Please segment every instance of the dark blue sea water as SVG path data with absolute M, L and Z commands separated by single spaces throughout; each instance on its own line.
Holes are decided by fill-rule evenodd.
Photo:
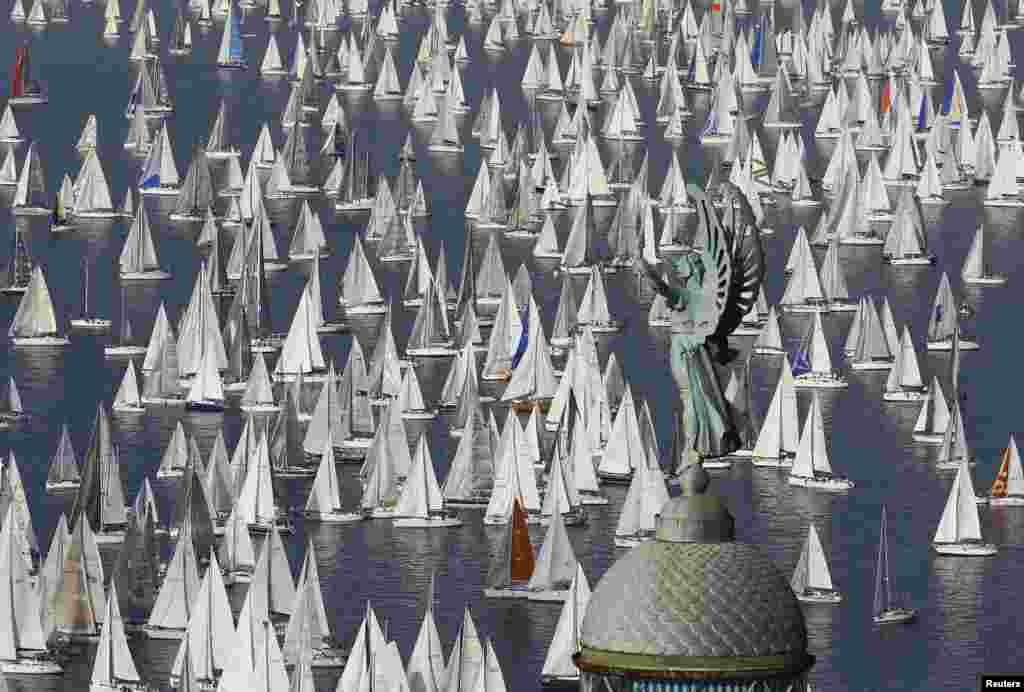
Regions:
M 848 495 L 832 496 L 789 487 L 783 474 L 742 464 L 715 475 L 714 488 L 729 500 L 740 539 L 760 545 L 787 575 L 793 570 L 809 521 L 818 527 L 844 602 L 838 607 L 807 607 L 811 651 L 819 658 L 810 676 L 818 690 L 970 689 L 979 673 L 1019 669 L 1019 586 L 1024 578 L 1024 509 L 981 509 L 984 532 L 1001 550 L 987 561 L 936 557 L 929 545 L 953 476 L 933 469 L 934 449 L 914 446 L 909 435 L 917 410 L 881 403 L 883 373 L 849 373 L 850 389 L 823 399 L 833 466 L 858 484 Z M 430 532 L 394 531 L 386 520 L 341 527 L 303 527 L 286 544 L 296 573 L 309 537 L 315 546 L 325 598 L 337 638 L 350 643 L 369 599 L 407 657 L 418 629 L 431 572 L 438 576 L 435 615 L 445 645 L 454 638 L 468 604 L 483 636 L 492 638 L 511 691 L 538 689 L 540 668 L 558 616 L 558 605 L 482 599 L 482 583 L 500 534 L 471 513 L 463 528 Z M 976 308 L 976 317 L 964 325 L 983 347 L 963 356 L 962 372 L 967 436 L 978 458 L 976 486 L 986 490 L 1010 433 L 1019 432 L 1020 352 L 1020 220 L 1013 210 L 985 210 L 978 189 L 949 195 L 949 207 L 927 211 L 929 241 L 939 263 L 932 268 L 895 268 L 881 264 L 877 249 L 842 248 L 842 257 L 852 295 L 889 296 L 898 325 L 907 323 L 922 349 L 928 311 L 941 271 L 949 271 L 955 290 Z M 76 140 L 89 112 L 99 117 L 100 154 L 117 204 L 137 178 L 139 163 L 121 150 L 129 122 L 122 115 L 135 74 L 128 64 L 129 37 L 107 46 L 100 40 L 103 7 L 72 4 L 72 23 L 32 34 L 0 18 L 0 65 L 13 65 L 15 46 L 30 42 L 36 76 L 49 91 L 50 105 L 19 112 L 18 125 L 40 148 L 51 194 L 65 173 L 77 173 Z M 0 376 L 14 375 L 34 422 L 24 430 L 0 434 L 0 452 L 14 451 L 23 474 L 37 532 L 45 546 L 67 501 L 44 493 L 47 466 L 62 423 L 69 423 L 77 452 L 83 454 L 98 401 L 109 406 L 124 366 L 103 361 L 103 339 L 76 337 L 64 351 L 14 350 L 0 343 Z M 193 146 L 204 141 L 222 96 L 230 104 L 235 137 L 247 159 L 263 121 L 269 121 L 278 147 L 284 143 L 279 121 L 288 93 L 284 81 L 261 79 L 256 72 L 269 28 L 259 13 L 242 20 L 249 70 L 225 73 L 212 66 L 220 31 L 197 35 L 191 58 L 163 57 L 176 107 L 169 124 L 179 170 L 184 176 Z M 416 131 L 418 171 L 433 215 L 419 226 L 432 259 L 443 240 L 453 281 L 461 270 L 465 204 L 481 158 L 467 131 L 485 88 L 498 87 L 508 136 L 528 110 L 519 84 L 530 46 L 525 40 L 501 58 L 483 54 L 481 29 L 465 27 L 461 8 L 450 9 L 451 34 L 464 32 L 472 60 L 462 77 L 473 112 L 465 121 L 466 151 L 461 160 L 438 167 L 425 152 L 425 131 Z M 15 224 L 25 224 L 31 255 L 43 265 L 61 319 L 77 316 L 81 302 L 80 259 L 90 262 L 94 312 L 121 321 L 117 263 L 128 223 L 97 223 L 61 238 L 49 236 L 46 220 L 10 217 L 8 190 L 0 204 L 0 261 L 9 261 Z M 622 334 L 600 339 L 601 358 L 615 352 L 636 395 L 651 402 L 665 463 L 671 440 L 672 388 L 666 358 L 667 335 L 646 326 L 650 292 L 638 292 L 636 278 L 625 272 L 608 280 L 613 312 L 627 323 Z M 181 418 L 205 455 L 222 426 L 230 451 L 241 432 L 239 411 L 196 415 L 175 410 L 113 419 L 129 497 L 155 469 L 177 421 Z M 157 250 L 174 281 L 127 287 L 127 311 L 138 334 L 147 335 L 161 300 L 174 323 L 186 305 L 199 262 L 193 245 L 199 227 L 168 223 L 168 202 L 148 201 Z M 879 513 L 888 506 L 895 587 L 922 611 L 916 624 L 881 632 L 871 624 L 870 613 Z M 393 177 L 409 120 L 399 106 L 377 107 L 369 100 L 342 102 L 355 126 L 367 132 L 377 171 Z M 609 487 L 610 506 L 590 509 L 590 523 L 569 535 L 593 585 L 618 555 L 610 540 L 626 489 Z M 767 209 L 768 299 L 773 303 L 783 294 L 782 266 L 798 225 L 813 228 L 818 211 L 793 211 L 783 202 Z M 332 205 L 317 203 L 332 252 L 321 264 L 324 304 L 333 311 L 337 282 L 363 220 L 335 219 Z M 977 225 L 986 224 L 995 269 L 1010 276 L 1007 287 L 974 291 L 958 288 L 960 268 Z M 526 241 L 505 240 L 502 254 L 510 275 L 526 261 L 548 325 L 557 306 L 559 281 L 548 268 L 534 266 Z M 297 267 L 269 277 L 275 331 L 286 331 L 308 269 Z M 141 639 L 133 643 L 137 663 L 152 685 L 164 687 L 176 647 Z M 697 113 L 679 153 L 689 176 L 700 180 L 719 154 L 700 150 L 696 137 L 707 103 L 697 99 Z M 424 10 L 407 12 L 396 57 L 403 85 L 428 18 Z M 411 435 L 427 433 L 440 479 L 455 449 L 441 416 L 432 424 L 407 424 Z M 86 689 L 92 656 L 77 661 L 60 680 L 11 680 L 16 689 Z M 778 361 L 758 357 L 753 372 L 755 409 L 762 415 L 776 381 Z M 658 191 L 671 151 L 656 128 L 647 127 L 653 193 Z M 448 368 L 447 361 L 427 361 L 418 372 L 428 400 L 436 397 Z M 279 251 L 285 254 L 297 205 L 271 207 Z M 811 176 L 822 173 L 830 149 L 813 150 L 817 108 L 804 119 Z M 824 324 L 838 364 L 850 316 L 826 316 Z M 924 375 L 937 374 L 948 392 L 948 356 L 920 353 Z M 324 355 L 344 363 L 353 335 L 325 336 Z M 400 293 L 404 272 L 378 265 L 378 278 L 393 297 Z M 288 506 L 303 506 L 309 481 L 281 484 Z M 652 123 L 657 94 L 638 81 L 634 85 L 647 121 Z M 400 349 L 407 338 L 413 315 L 399 307 L 394 325 Z M 784 336 L 795 346 L 806 328 L 800 317 L 783 320 Z M 175 16 L 171 3 L 154 2 L 165 40 Z M 171 516 L 174 487 L 155 482 L 162 515 Z M 352 325 L 365 350 L 372 349 L 377 322 Z M 944 58 L 933 53 L 937 69 L 947 76 L 956 63 L 956 40 Z M 276 29 L 283 56 L 290 56 L 295 31 L 285 25 Z M 359 497 L 354 468 L 343 468 L 347 501 Z M 0 326 L 8 326 L 17 302 L 0 299 Z M 999 96 L 986 103 L 996 128 L 1001 116 Z M 976 110 L 971 70 L 960 70 Z M 877 2 L 866 7 L 869 26 L 877 25 Z M 775 150 L 774 134 L 761 133 L 766 152 Z M 543 111 L 549 137 L 557 109 Z M 953 26 L 960 7 L 945 3 Z M 321 677 L 322 689 L 334 689 L 334 676 Z M 563 235 L 568 229 L 568 215 L 558 222 Z M 800 393 L 801 416 L 809 399 Z M 747 349 L 751 339 L 733 339 Z

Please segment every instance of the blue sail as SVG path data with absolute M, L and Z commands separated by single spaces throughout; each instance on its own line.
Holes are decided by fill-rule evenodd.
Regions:
M 528 349 L 529 341 L 529 322 L 528 317 L 529 311 L 528 308 L 523 311 L 521 316 L 522 330 L 518 345 L 512 359 L 512 368 L 515 369 Z
M 149 176 L 141 181 L 140 187 L 145 189 L 152 188 L 160 187 L 160 177 L 158 173 Z
M 952 102 L 955 90 L 955 83 L 950 85 L 950 87 L 946 94 L 943 102 L 942 113 L 944 115 L 949 115 L 951 110 Z
M 922 131 L 926 130 L 928 126 L 927 117 L 928 100 L 926 96 L 922 97 L 920 110 L 918 116 L 918 131 Z
M 231 24 L 229 50 L 229 56 L 232 61 L 238 62 L 242 62 L 243 58 L 240 25 L 237 13 L 231 12 Z
M 763 18 L 762 21 L 758 26 L 755 33 L 754 44 L 751 56 L 751 62 L 755 68 L 759 67 L 762 59 L 764 38 L 764 31 Z
M 792 372 L 794 376 L 799 376 L 812 371 L 806 350 L 802 350 L 795 355 L 792 367 Z

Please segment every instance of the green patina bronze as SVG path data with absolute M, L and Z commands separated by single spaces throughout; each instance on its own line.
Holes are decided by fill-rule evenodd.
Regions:
M 758 230 L 748 203 L 738 189 L 726 182 L 724 212 L 722 219 L 702 191 L 690 185 L 689 192 L 697 208 L 699 227 L 689 252 L 653 263 L 646 260 L 642 251 L 637 261 L 656 291 L 663 296 L 672 313 L 672 332 L 669 358 L 671 371 L 679 393 L 684 444 L 679 452 L 684 458 L 675 460 L 676 468 L 703 459 L 728 455 L 739 448 L 740 442 L 732 410 L 725 398 L 723 377 L 733 356 L 727 338 L 754 304 L 763 276 L 763 264 Z

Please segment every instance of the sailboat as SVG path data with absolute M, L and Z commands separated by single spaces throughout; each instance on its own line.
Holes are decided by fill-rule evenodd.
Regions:
M 27 290 L 32 275 L 33 263 L 28 251 L 20 224 L 16 224 L 12 235 L 13 247 L 7 274 L 7 285 L 0 289 L 0 293 L 8 295 L 21 295 Z
M 38 82 L 32 78 L 31 64 L 28 44 L 17 48 L 10 95 L 7 103 L 12 106 L 25 106 L 46 104 L 48 100 Z M 30 12 L 29 23 L 32 23 L 32 17 Z M 44 16 L 42 21 L 46 21 Z
M 236 69 L 245 69 L 247 65 L 244 55 L 238 11 L 233 1 L 229 0 L 228 5 L 228 11 L 218 51 L 216 64 L 219 68 Z
M 932 543 L 933 548 L 939 555 L 977 557 L 985 557 L 997 554 L 997 547 L 993 544 L 984 542 L 973 485 L 966 460 L 962 460 L 958 467 L 957 474 L 950 492 L 938 527 Z
M 82 263 L 83 277 L 83 304 L 81 317 L 70 320 L 70 326 L 74 329 L 93 332 L 107 332 L 111 327 L 111 320 L 104 318 L 90 316 L 89 305 L 89 268 L 88 261 L 83 259 Z
M 54 675 L 63 673 L 63 669 L 54 659 L 48 648 L 40 616 L 44 611 L 40 602 L 40 594 L 35 587 L 22 548 L 24 538 L 18 529 L 13 502 L 7 509 L 0 532 L 0 629 L 4 634 L 0 639 L 0 670 L 5 675 Z M 68 609 L 73 611 L 75 604 L 71 604 Z
M 517 497 L 513 502 L 512 516 L 502 540 L 498 552 L 493 556 L 484 593 L 486 598 L 528 598 L 529 593 L 528 585 L 535 568 L 534 552 L 530 540 L 526 511 Z M 515 426 L 519 423 L 512 421 Z
M 835 492 L 845 491 L 854 487 L 853 482 L 833 475 L 828 453 L 818 392 L 815 390 L 807 417 L 796 456 L 790 471 L 788 481 L 791 485 Z
M 217 355 L 210 349 L 206 349 L 202 355 L 198 372 L 193 379 L 187 395 L 185 405 L 187 410 L 214 412 L 223 411 L 225 403 L 222 379 L 217 364 Z
M 565 522 L 561 513 L 556 511 L 553 515 L 536 561 L 534 570 L 527 585 L 529 592 L 527 599 L 545 602 L 563 602 L 568 596 L 579 565 L 566 531 Z
M 833 369 L 828 345 L 824 333 L 820 313 L 815 312 L 809 329 L 793 362 L 794 385 L 798 388 L 842 389 L 848 386 L 846 379 L 839 373 Z
M 325 523 L 349 523 L 364 520 L 363 513 L 343 512 L 340 494 L 340 490 L 334 456 L 334 441 L 329 425 L 317 472 L 303 514 L 307 521 Z M 329 380 L 324 386 L 329 387 L 334 386 Z
M 3 399 L 0 399 L 0 430 L 6 430 L 20 422 L 25 421 L 28 417 L 23 405 L 20 394 L 13 376 L 10 376 Z
M 443 528 L 460 526 L 464 523 L 450 510 L 445 507 L 445 500 L 438 483 L 425 435 L 420 435 L 409 472 L 394 510 L 393 527 L 398 528 Z
M 120 256 L 120 276 L 122 280 L 162 280 L 171 278 L 171 274 L 161 269 L 159 261 L 157 257 L 147 212 L 144 204 L 138 204 L 135 217 Z
M 580 675 L 574 661 L 574 655 L 581 649 L 581 631 L 591 593 L 589 584 L 581 565 L 576 564 L 576 572 L 569 589 L 551 642 L 548 648 L 541 675 L 541 685 L 563 686 L 574 685 L 579 682 Z
M 119 413 L 144 413 L 146 409 L 142 400 L 138 384 L 138 378 L 133 360 L 130 359 L 121 383 L 112 403 L 112 411 Z
M 142 692 L 147 689 L 139 674 L 127 642 L 124 623 L 122 619 L 119 607 L 116 584 L 112 582 L 106 601 L 104 619 L 99 642 L 94 660 L 89 692 Z
M 669 499 L 668 489 L 661 469 L 656 460 L 652 462 L 645 458 L 641 464 L 636 467 L 626 496 L 615 532 L 615 546 L 621 548 L 632 547 L 654 539 L 656 519 L 662 508 Z
M 959 308 L 951 288 L 949 279 L 947 274 L 943 272 L 930 315 L 927 342 L 927 349 L 935 351 L 951 351 L 954 347 L 954 340 L 956 340 L 959 350 L 978 350 L 979 344 L 975 341 L 966 339 L 960 334 L 959 323 Z
M 808 603 L 829 604 L 839 604 L 842 600 L 842 595 L 834 587 L 824 552 L 815 526 L 811 524 L 808 531 L 808 535 L 804 543 L 797 566 L 791 580 L 791 586 L 798 600 Z
M 1013 436 L 1011 435 L 1008 446 L 1003 453 L 1000 467 L 995 480 L 992 485 L 988 497 L 978 499 L 979 504 L 987 503 L 991 506 L 1024 506 L 1024 474 L 1018 449 Z
M 889 564 L 887 530 L 887 515 L 884 505 L 882 509 L 879 549 L 876 565 L 876 574 L 874 598 L 872 613 L 874 624 L 900 624 L 910 622 L 916 618 L 917 613 L 915 609 L 902 606 L 895 601 L 892 591 L 892 583 L 889 571 Z
M 54 212 L 49 207 L 49 200 L 42 163 L 34 140 L 29 145 L 18 179 L 12 204 L 12 213 L 16 216 L 49 216 Z
M 46 481 L 46 489 L 48 493 L 57 493 L 79 489 L 81 480 L 78 464 L 70 438 L 68 427 L 66 423 L 62 427 L 61 436 L 56 450 L 51 460 Z
M 984 226 L 979 226 L 976 232 L 961 272 L 961 276 L 965 284 L 981 286 L 1000 286 L 1006 283 L 1006 276 L 991 272 L 986 255 L 984 235 Z
M 922 401 L 922 405 L 914 427 L 913 438 L 915 442 L 927 444 L 942 444 L 951 417 L 948 403 L 937 377 L 934 376 Z
M 133 343 L 135 339 L 130 319 L 128 318 L 126 302 L 127 302 L 126 292 L 123 287 L 120 292 L 120 300 L 121 304 L 119 328 L 116 343 L 104 346 L 104 358 L 132 358 L 146 355 L 147 350 L 146 346 Z
M 42 267 L 35 265 L 28 286 L 20 301 L 8 331 L 8 335 L 15 347 L 66 347 L 70 342 L 58 329 L 56 315 Z

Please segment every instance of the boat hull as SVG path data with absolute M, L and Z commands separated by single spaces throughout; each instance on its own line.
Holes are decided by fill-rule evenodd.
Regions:
M 144 413 L 146 409 L 142 405 L 124 404 L 116 404 L 112 406 L 112 410 L 116 413 Z
M 0 662 L 0 670 L 6 675 L 59 675 L 64 672 L 62 667 L 55 661 L 43 659 L 19 658 L 12 661 L 4 661 Z
M 842 595 L 837 592 L 831 591 L 807 591 L 807 592 L 796 594 L 798 600 L 805 603 L 834 605 L 842 602 Z
M 856 370 L 868 371 L 889 370 L 893 367 L 893 360 L 872 360 L 870 361 L 850 361 L 850 365 L 851 369 Z
M 916 619 L 917 611 L 913 609 L 900 608 L 896 608 L 873 615 L 873 620 L 875 624 L 883 625 L 890 624 L 902 624 L 910 622 Z
M 69 345 L 70 341 L 65 337 L 51 336 L 45 337 L 13 337 L 11 341 L 15 347 L 41 347 L 45 348 L 64 347 Z
M 849 480 L 838 478 L 812 478 L 790 475 L 788 481 L 790 485 L 805 488 L 830 492 L 844 492 L 853 488 L 855 484 Z
M 111 327 L 111 321 L 107 319 L 97 318 L 82 318 L 80 319 L 74 319 L 70 321 L 70 326 L 74 329 L 84 331 L 90 331 L 97 332 L 108 331 Z
M 437 528 L 449 528 L 462 526 L 464 522 L 460 519 L 455 517 L 430 517 L 426 518 L 418 517 L 405 517 L 403 518 L 395 518 L 392 525 L 396 528 L 420 528 L 424 529 Z
M 159 270 L 157 271 L 133 272 L 123 272 L 119 275 L 122 280 L 135 281 L 145 281 L 166 280 L 171 278 L 171 273 Z
M 409 348 L 406 352 L 408 356 L 417 357 L 447 357 L 456 355 L 458 350 L 450 346 L 428 346 L 420 348 Z
M 180 188 L 176 186 L 162 186 L 160 187 L 142 187 L 138 188 L 139 194 L 145 196 L 177 196 L 180 192 Z
M 922 391 L 906 390 L 898 391 L 885 391 L 883 394 L 883 401 L 894 403 L 918 403 L 924 400 L 926 396 L 926 392 Z
M 147 350 L 145 346 L 108 346 L 104 348 L 104 356 L 108 358 L 127 358 L 144 356 Z
M 915 433 L 911 436 L 915 442 L 922 444 L 927 444 L 938 445 L 942 444 L 944 437 L 944 433 Z
M 268 404 L 264 403 L 265 404 L 242 404 L 239 409 L 247 413 L 275 413 L 280 411 L 280 406 L 272 403 Z
M 520 587 L 502 588 L 484 588 L 484 598 L 503 599 L 528 599 L 530 592 L 525 586 Z
M 777 458 L 751 456 L 751 462 L 753 466 L 768 468 L 780 468 L 791 467 L 793 463 L 793 456 L 788 456 Z
M 403 420 L 432 420 L 436 418 L 437 412 L 433 410 L 426 411 L 405 411 L 401 413 Z
M 77 491 L 80 486 L 80 481 L 61 481 L 52 483 L 47 481 L 46 486 L 46 491 L 55 493 Z
M 555 603 L 562 603 L 569 597 L 570 589 L 557 589 L 553 590 L 530 591 L 527 599 L 531 601 Z
M 977 543 L 933 543 L 932 545 L 935 552 L 941 555 L 964 557 L 985 557 L 995 555 L 998 551 L 995 545 L 991 544 Z
M 926 348 L 930 351 L 951 351 L 953 346 L 952 339 L 947 339 L 940 341 L 928 341 Z M 961 351 L 972 350 L 977 350 L 980 345 L 976 342 L 960 339 L 959 348 Z
M 1002 276 L 992 275 L 993 276 L 980 277 L 963 278 L 964 283 L 968 285 L 983 286 L 1000 286 L 1005 284 L 1007 280 L 1006 277 Z
M 843 389 L 848 387 L 848 383 L 845 380 L 829 376 L 817 376 L 811 377 L 803 376 L 799 376 L 794 379 L 794 384 L 797 389 L 805 388 L 814 389 Z
M 304 512 L 305 521 L 318 523 L 331 524 L 354 523 L 364 521 L 365 517 L 360 513 L 332 512 L 327 513 L 317 512 Z
M 642 543 L 649 542 L 654 540 L 654 536 L 621 536 L 616 535 L 614 539 L 615 546 L 619 548 L 632 548 L 641 545 Z
M 223 401 L 210 400 L 204 400 L 200 401 L 187 401 L 185 406 L 186 410 L 201 412 L 223 412 L 225 408 L 225 405 Z
M 1024 506 L 1024 497 L 1016 496 L 1007 496 L 1009 497 L 987 498 L 987 504 L 992 507 L 1009 506 Z
M 170 628 L 165 628 L 153 626 L 147 624 L 142 629 L 149 639 L 170 640 L 182 640 L 186 632 L 186 629 Z
M 630 485 L 633 475 L 632 470 L 628 473 L 619 473 L 605 472 L 598 470 L 596 473 L 600 482 L 615 485 Z

